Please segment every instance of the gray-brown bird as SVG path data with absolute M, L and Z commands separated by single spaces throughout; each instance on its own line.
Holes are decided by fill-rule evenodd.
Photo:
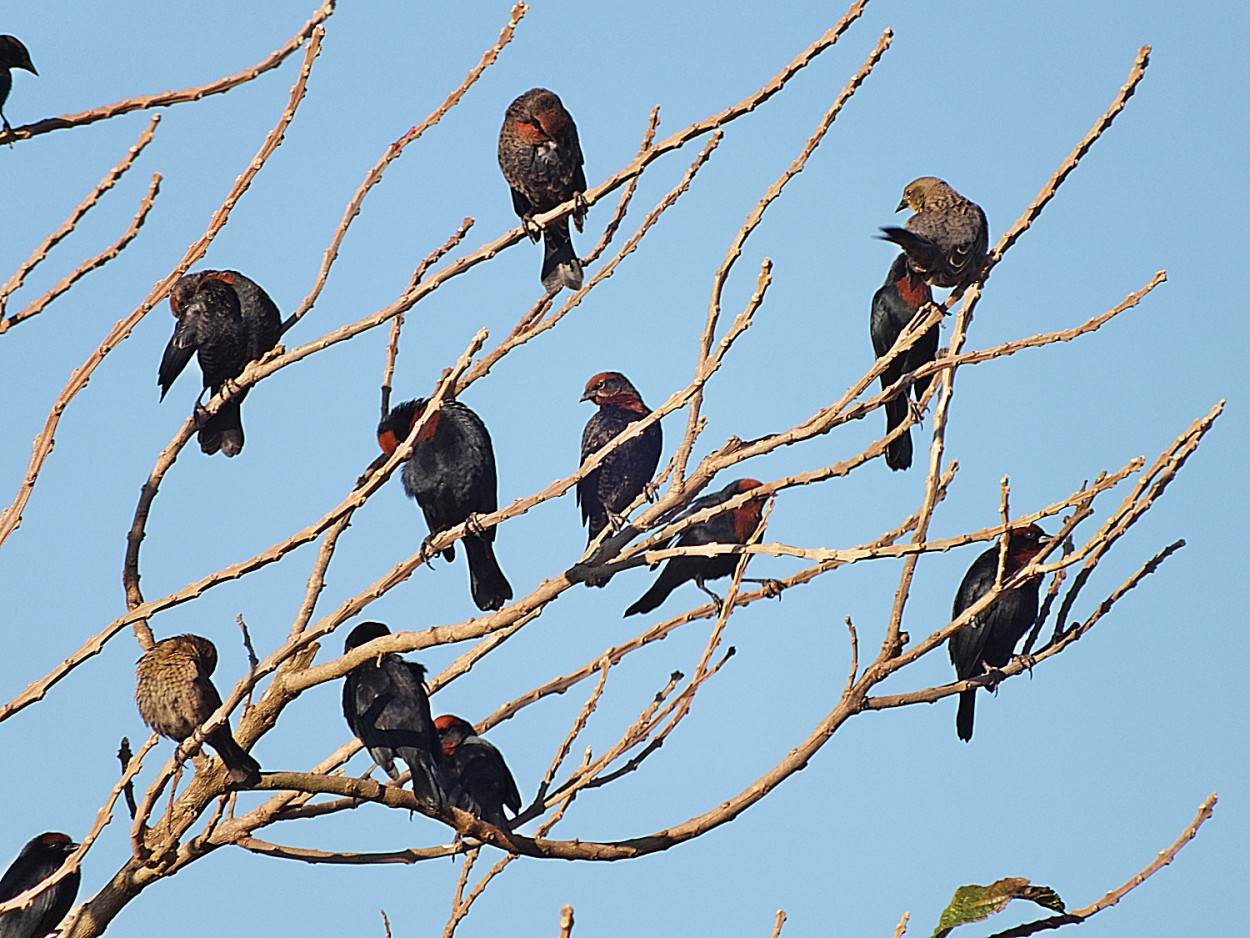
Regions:
M 941 179 L 927 176 L 918 178 L 907 185 L 896 211 L 910 208 L 914 213 L 902 227 L 882 227 L 883 239 L 895 243 L 907 254 L 911 268 L 929 283 L 939 287 L 965 288 L 979 278 L 985 262 L 988 245 L 988 223 L 980 206 L 962 196 Z
M 18 68 L 26 70 L 37 76 L 38 74 L 31 60 L 28 50 L 20 40 L 11 35 L 0 35 L 0 124 L 6 133 L 12 129 L 2 110 L 12 86 L 11 69 Z
M 512 194 L 514 209 L 533 240 L 538 241 L 539 232 L 532 222 L 532 216 L 546 212 L 584 192 L 587 188 L 576 124 L 557 95 L 546 89 L 534 87 L 509 104 L 498 141 L 498 161 Z M 549 224 L 543 231 L 544 253 L 541 279 L 548 292 L 554 294 L 564 287 L 575 290 L 581 287 L 583 279 L 581 263 L 572 246 L 567 217 Z M 584 205 L 571 214 L 580 232 L 585 211 Z
M 180 742 L 191 736 L 221 705 L 221 697 L 210 679 L 217 663 L 217 652 L 213 642 L 201 636 L 187 634 L 162 640 L 149 649 L 137 663 L 136 703 L 144 722 L 162 736 Z M 205 736 L 205 741 L 217 751 L 233 781 L 240 785 L 250 786 L 259 781 L 260 765 L 235 740 L 226 722 Z

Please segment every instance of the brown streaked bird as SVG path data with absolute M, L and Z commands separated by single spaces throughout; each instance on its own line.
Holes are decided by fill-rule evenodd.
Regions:
M 724 553 L 711 556 L 677 556 L 668 560 L 656 581 L 645 594 L 625 611 L 625 616 L 648 612 L 658 607 L 682 583 L 692 580 L 717 603 L 721 602 L 720 598 L 705 586 L 705 581 L 732 575 L 739 560 L 737 553 Z M 686 529 L 668 546 L 691 547 L 715 543 L 744 545 L 758 527 L 767 496 L 762 495 L 751 499 L 735 509 L 723 512 Z M 760 481 L 748 478 L 733 481 L 716 493 L 696 499 L 683 514 L 687 516 L 724 503 L 732 498 L 762 485 Z
M 514 209 L 533 240 L 538 240 L 539 233 L 532 221 L 534 215 L 544 213 L 571 199 L 579 198 L 587 188 L 576 124 L 556 94 L 544 88 L 533 88 L 515 99 L 507 109 L 498 142 L 498 162 L 511 191 Z M 548 293 L 554 294 L 564 287 L 577 291 L 583 282 L 582 264 L 572 247 L 567 217 L 551 223 L 543 230 L 544 252 L 541 280 Z M 578 230 L 582 230 L 585 207 L 581 204 L 571 215 Z
M 1040 577 L 1034 577 L 1015 588 L 999 595 L 989 606 L 951 636 L 948 649 L 959 680 L 974 678 L 1007 665 L 1011 660 L 1016 646 L 1033 624 L 1038 614 Z M 957 617 L 993 588 L 998 570 L 1000 547 L 996 544 L 978 556 L 961 581 L 953 606 L 952 619 Z M 1047 547 L 1051 540 L 1040 527 L 1034 524 L 1010 533 L 1003 572 L 1004 582 L 1026 566 Z M 960 692 L 956 725 L 959 738 L 967 742 L 972 738 L 976 692 L 976 687 Z
M 3 112 L 3 107 L 7 100 L 12 84 L 11 69 L 16 68 L 24 69 L 37 76 L 38 74 L 31 60 L 29 52 L 22 42 L 12 35 L 0 35 L 0 125 L 5 133 L 13 130 Z
M 144 722 L 160 735 L 181 743 L 192 735 L 221 705 L 221 698 L 210 678 L 217 664 L 217 652 L 213 643 L 202 636 L 187 634 L 162 640 L 147 651 L 137 663 L 136 703 Z M 205 741 L 217 751 L 233 781 L 242 786 L 253 786 L 259 779 L 260 765 L 235 740 L 226 722 L 205 736 Z
M 910 208 L 914 213 L 902 227 L 882 227 L 883 239 L 894 242 L 907 254 L 911 268 L 933 286 L 963 289 L 979 278 L 985 264 L 988 245 L 988 222 L 980 206 L 962 196 L 941 179 L 928 176 L 918 178 L 907 185 L 896 211 Z
M 577 484 L 576 496 L 583 519 L 588 528 L 588 545 L 610 524 L 618 531 L 624 524 L 622 513 L 644 490 L 655 474 L 662 448 L 662 431 L 658 421 L 607 456 L 600 465 Z M 581 462 L 651 413 L 632 383 L 622 373 L 604 372 L 591 377 L 580 400 L 595 403 L 600 408 L 586 424 L 581 441 Z M 607 579 L 587 581 L 594 586 L 605 586 Z

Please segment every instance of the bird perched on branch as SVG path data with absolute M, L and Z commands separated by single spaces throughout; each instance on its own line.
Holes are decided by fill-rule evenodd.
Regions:
M 910 208 L 914 213 L 902 227 L 882 227 L 883 239 L 894 242 L 907 254 L 912 269 L 933 286 L 964 289 L 979 277 L 984 266 L 988 247 L 988 225 L 984 212 L 977 204 L 963 197 L 942 180 L 935 177 L 920 177 L 907 185 L 896 211 Z
M 932 293 L 927 283 L 910 268 L 905 254 L 899 254 L 891 266 L 884 285 L 876 291 L 872 299 L 870 329 L 875 354 L 879 359 L 890 351 L 900 335 L 922 306 L 932 302 Z M 904 353 L 895 358 L 880 376 L 882 390 L 886 389 L 904 374 L 914 370 L 935 359 L 939 336 L 938 324 L 934 324 Z M 911 434 L 908 429 L 886 447 L 885 461 L 892 470 L 905 470 L 911 466 L 913 452 Z M 887 433 L 905 421 L 909 404 L 905 391 L 885 404 Z M 932 377 L 918 378 L 913 385 L 915 397 L 919 401 L 928 387 Z
M 709 556 L 677 556 L 668 560 L 656 581 L 645 594 L 625 611 L 625 616 L 649 612 L 662 604 L 673 590 L 683 583 L 692 580 L 718 604 L 722 600 L 704 586 L 705 581 L 732 575 L 737 565 L 739 557 L 731 552 Z M 693 547 L 716 543 L 729 544 L 744 544 L 758 527 L 767 496 L 761 495 L 732 510 L 723 512 L 686 529 L 668 546 Z M 761 481 L 747 478 L 733 481 L 718 492 L 696 499 L 684 514 L 690 515 L 724 503 L 735 496 L 761 486 Z
M 520 812 L 522 801 L 514 779 L 498 749 L 476 733 L 474 726 L 462 718 L 452 715 L 441 715 L 434 721 L 441 744 L 444 769 L 454 793 L 451 799 L 453 805 L 504 831 L 510 831 L 511 824 L 502 808 L 506 805 L 514 816 Z
M 145 653 L 137 663 L 136 703 L 144 722 L 159 734 L 180 743 L 190 737 L 221 705 L 221 698 L 210 678 L 217 664 L 217 650 L 209 639 L 196 635 L 186 634 L 161 640 Z M 239 785 L 251 787 L 259 780 L 260 765 L 235 740 L 227 723 L 223 723 L 204 737 L 220 756 L 232 780 Z
M 5 132 L 11 131 L 11 125 L 3 113 L 3 107 L 7 100 L 12 84 L 11 69 L 18 68 L 26 70 L 37 76 L 38 74 L 31 60 L 28 50 L 20 40 L 11 35 L 0 35 L 0 123 Z
M 0 879 L 0 902 L 11 900 L 52 876 L 79 846 L 63 833 L 47 832 L 29 840 Z M 72 907 L 80 886 L 80 872 L 76 870 L 37 895 L 28 907 L 0 913 L 0 938 L 43 938 L 58 926 Z
M 384 653 L 359 665 L 345 677 L 343 691 L 343 712 L 348 725 L 376 762 L 392 780 L 398 780 L 401 774 L 394 763 L 397 757 L 409 767 L 415 796 L 435 809 L 442 810 L 447 802 L 445 785 L 440 766 L 441 745 L 436 731 L 424 682 L 425 668 L 392 653 Z M 365 622 L 355 627 L 344 643 L 344 653 L 391 632 L 384 623 Z
M 1029 630 L 1037 616 L 1040 578 L 1036 576 L 1015 588 L 999 595 L 990 605 L 952 635 L 949 641 L 949 654 L 959 680 L 975 678 L 1009 663 L 1020 640 Z M 958 589 L 951 618 L 956 618 L 994 587 L 1001 549 L 996 544 L 979 555 L 965 575 Z M 1051 541 L 1036 524 L 1010 533 L 1002 578 L 1004 583 L 1034 559 Z M 976 688 L 960 692 L 956 724 L 959 738 L 967 742 L 972 738 Z
M 498 610 L 514 595 L 494 555 L 495 528 L 481 529 L 474 521 L 475 514 L 495 512 L 498 508 L 495 458 L 488 430 L 477 413 L 457 401 L 447 400 L 424 426 L 402 471 L 403 489 L 422 509 L 432 537 L 464 522 L 469 522 L 463 541 L 468 561 L 472 597 L 478 608 L 484 611 Z M 426 408 L 426 399 L 415 399 L 396 406 L 378 425 L 377 436 L 382 451 L 389 457 L 412 430 Z M 455 558 L 454 546 L 449 545 L 441 553 L 449 561 Z
M 579 204 L 571 216 L 580 232 L 586 208 L 580 203 L 581 195 L 587 188 L 576 125 L 557 95 L 547 89 L 534 88 L 515 99 L 507 108 L 498 143 L 498 161 L 512 194 L 514 209 L 533 240 L 538 240 L 539 231 L 532 221 L 534 215 L 544 213 L 571 199 L 577 199 Z M 543 230 L 544 252 L 541 280 L 548 292 L 554 294 L 564 287 L 575 290 L 581 287 L 583 279 L 581 263 L 572 247 L 567 217 L 551 223 Z
M 261 287 L 237 271 L 204 270 L 181 277 L 170 293 L 170 306 L 176 321 L 174 333 L 164 351 L 158 374 L 162 399 L 195 352 L 203 375 L 203 388 L 215 395 L 227 381 L 238 377 L 250 362 L 259 359 L 276 346 L 281 334 L 281 317 L 277 307 Z M 198 438 L 202 452 L 211 455 L 220 451 L 230 458 L 242 450 L 244 442 L 240 408 L 248 389 L 244 389 L 211 416 L 201 416 Z
M 576 495 L 584 522 L 588 527 L 588 543 L 592 542 L 610 522 L 616 530 L 625 524 L 621 514 L 645 488 L 655 474 L 662 447 L 662 433 L 658 421 L 607 456 L 599 466 L 578 483 Z M 651 412 L 628 379 L 615 371 L 594 375 L 587 383 L 581 400 L 594 402 L 600 408 L 586 424 L 581 440 L 581 458 L 582 462 Z M 591 585 L 604 586 L 607 579 L 590 581 Z

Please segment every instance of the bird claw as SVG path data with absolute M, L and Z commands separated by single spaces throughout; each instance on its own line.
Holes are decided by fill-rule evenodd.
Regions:
M 572 218 L 576 229 L 579 233 L 583 231 L 584 221 L 585 216 L 588 210 L 588 206 L 584 197 L 584 193 L 579 191 L 573 194 L 574 208 L 572 213 Z
M 766 598 L 774 598 L 781 599 L 785 588 L 785 584 L 781 580 L 773 578 L 766 578 L 764 579 L 752 579 L 747 581 L 759 584 Z
M 208 422 L 211 418 L 203 404 L 198 399 L 195 403 L 192 416 L 195 422 L 195 429 L 202 429 Z
M 537 242 L 541 238 L 542 229 L 534 221 L 532 215 L 526 214 L 521 217 L 521 226 L 526 235 L 533 241 Z
M 653 481 L 647 483 L 643 489 L 643 494 L 647 502 L 654 503 L 658 497 L 659 484 Z
M 605 514 L 613 534 L 618 533 L 628 524 L 627 520 L 625 516 L 614 512 L 605 506 Z
M 920 406 L 919 402 L 909 400 L 909 408 L 912 418 L 916 424 L 922 424 L 926 410 Z
M 706 594 L 711 600 L 715 608 L 716 614 L 719 616 L 724 607 L 724 600 L 710 589 L 700 580 L 696 580 L 696 586 Z
M 432 548 L 432 542 L 435 536 L 432 532 L 424 538 L 421 545 L 419 553 L 421 562 L 428 567 L 433 568 L 432 561 L 437 552 Z
M 1036 657 L 1030 654 L 1018 655 L 1022 668 L 1028 671 L 1030 678 L 1032 678 L 1032 670 L 1037 661 Z
M 466 532 L 480 538 L 485 534 L 485 529 L 478 519 L 479 515 L 476 513 L 470 513 L 465 520 L 465 528 Z

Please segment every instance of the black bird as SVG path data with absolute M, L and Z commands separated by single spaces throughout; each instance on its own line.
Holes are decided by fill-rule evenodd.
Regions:
M 498 749 L 476 733 L 472 724 L 456 715 L 442 715 L 434 721 L 441 741 L 445 771 L 454 792 L 452 802 L 455 806 L 504 831 L 510 831 L 511 824 L 502 808 L 507 805 L 514 816 L 520 812 L 522 801 L 514 779 Z
M 8 120 L 3 114 L 3 107 L 8 97 L 12 84 L 11 68 L 18 68 L 26 70 L 37 76 L 38 74 L 32 62 L 28 51 L 22 42 L 12 35 L 0 35 L 0 122 L 5 133 L 12 130 Z
M 52 876 L 78 847 L 67 835 L 57 832 L 46 832 L 29 841 L 0 879 L 0 902 L 11 900 Z M 72 907 L 80 886 L 80 872 L 76 870 L 35 897 L 27 908 L 0 913 L 0 938 L 43 938 L 58 926 Z
M 588 545 L 611 522 L 618 528 L 622 522 L 620 515 L 644 489 L 654 476 L 662 449 L 662 433 L 658 421 L 637 437 L 620 446 L 578 484 L 576 494 L 584 523 L 588 526 Z M 626 377 L 616 372 L 605 372 L 593 376 L 587 383 L 581 400 L 594 402 L 600 408 L 586 424 L 581 441 L 581 462 L 652 412 Z M 607 581 L 594 581 L 591 585 L 604 586 Z
M 281 335 L 281 316 L 275 304 L 258 284 L 236 271 L 205 270 L 183 276 L 170 293 L 170 306 L 176 321 L 175 330 L 164 352 L 158 373 L 162 399 L 195 352 L 203 375 L 203 386 L 211 394 L 217 393 L 226 381 L 238 377 L 249 363 L 262 357 L 276 345 Z M 229 457 L 239 454 L 244 444 L 240 406 L 249 389 L 245 389 L 222 407 L 216 414 L 203 420 L 198 433 L 198 440 L 203 452 L 210 455 L 220 451 Z
M 409 767 L 416 797 L 437 810 L 443 809 L 447 802 L 440 764 L 441 745 L 434 724 L 424 683 L 425 668 L 392 653 L 386 653 L 362 663 L 345 677 L 343 692 L 343 712 L 349 727 L 391 779 L 398 780 L 401 774 L 394 764 L 397 757 Z M 355 627 L 345 641 L 344 653 L 391 632 L 386 625 L 378 622 L 365 622 Z
M 464 404 L 448 400 L 424 427 L 402 472 L 403 490 L 420 505 L 432 537 L 471 519 L 476 514 L 490 514 L 498 509 L 496 467 L 491 438 L 481 418 Z M 463 539 L 469 567 L 472 598 L 482 611 L 498 610 L 514 595 L 494 555 L 495 527 L 466 532 Z M 381 450 L 389 457 L 409 434 L 426 406 L 424 398 L 399 404 L 378 424 L 377 435 Z M 441 552 L 448 561 L 455 559 L 454 544 Z
M 910 269 L 906 253 L 900 253 L 892 264 L 884 285 L 876 291 L 872 299 L 870 329 L 875 355 L 879 358 L 887 354 L 921 307 L 932 302 L 932 293 L 928 284 Z M 935 324 L 904 353 L 896 357 L 880 378 L 883 390 L 904 375 L 935 359 L 939 338 L 939 327 Z M 887 446 L 885 457 L 887 465 L 893 470 L 905 470 L 911 466 L 913 452 L 911 434 L 909 429 Z M 908 402 L 905 392 L 885 404 L 887 431 L 891 431 L 906 419 Z M 912 388 L 918 401 L 928 388 L 931 377 L 916 379 Z
M 999 595 L 989 606 L 951 636 L 948 649 L 959 680 L 975 678 L 1009 663 L 1020 640 L 1029 630 L 1037 616 L 1040 581 L 1038 576 L 1015 588 Z M 954 601 L 952 618 L 956 618 L 994 587 L 1001 549 L 996 545 L 978 556 L 963 578 Z M 1048 544 L 1050 540 L 1037 524 L 1010 533 L 1003 574 L 1004 582 L 1032 561 Z M 960 692 L 956 724 L 959 738 L 967 742 L 972 738 L 976 688 Z
M 704 586 L 704 581 L 732 575 L 740 558 L 732 552 L 710 556 L 678 556 L 668 560 L 656 581 L 645 594 L 625 611 L 625 616 L 649 612 L 664 602 L 672 591 L 685 582 L 693 579 L 697 586 L 719 603 L 719 598 Z M 744 544 L 759 526 L 766 496 L 759 496 L 732 510 L 723 512 L 684 530 L 676 539 L 675 547 L 699 546 L 715 543 Z M 761 482 L 754 479 L 740 479 L 730 483 L 720 491 L 694 500 L 684 514 L 689 515 L 723 503 L 735 496 L 760 486 Z

